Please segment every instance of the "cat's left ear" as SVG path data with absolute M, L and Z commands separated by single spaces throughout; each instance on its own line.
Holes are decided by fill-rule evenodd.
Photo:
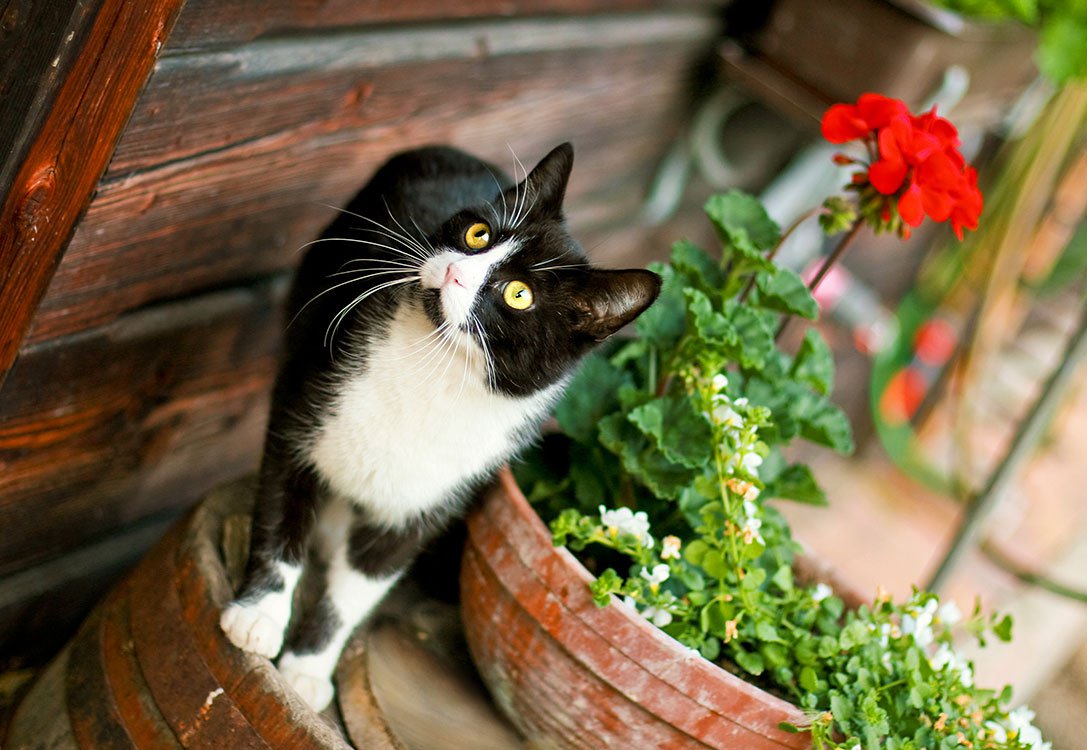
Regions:
M 566 189 L 573 163 L 573 146 L 568 142 L 556 147 L 543 158 L 532 171 L 520 188 L 528 191 L 528 199 L 534 203 L 532 212 L 538 216 L 554 217 L 561 214 Z
M 626 270 L 613 270 L 591 269 L 584 272 L 584 281 L 574 304 L 583 315 L 575 324 L 575 328 L 598 342 L 603 341 L 632 321 L 655 301 L 660 291 L 662 282 L 660 276 L 652 272 L 640 269 Z

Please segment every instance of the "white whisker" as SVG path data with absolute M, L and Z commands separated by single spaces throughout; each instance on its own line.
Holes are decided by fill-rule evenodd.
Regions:
M 368 222 L 379 228 L 382 231 L 364 228 L 359 228 L 365 231 L 371 231 L 381 234 L 393 241 L 401 243 L 405 246 L 403 249 L 410 252 L 421 260 L 425 261 L 426 257 L 421 247 L 410 238 L 399 234 L 390 228 L 367 216 L 328 204 L 318 203 L 318 204 L 345 214 Z
M 363 301 L 374 294 L 387 288 L 410 282 L 414 279 L 408 278 L 406 279 L 396 279 L 384 282 L 364 292 L 349 303 L 333 318 L 326 330 L 324 341 L 325 345 L 331 350 L 338 327 L 347 316 Z M 343 283 L 352 283 L 354 280 Z
M 540 267 L 533 267 L 533 270 L 537 272 L 543 272 L 567 269 L 585 268 L 589 267 L 587 263 L 578 263 L 574 264 L 567 264 L 550 266 Z

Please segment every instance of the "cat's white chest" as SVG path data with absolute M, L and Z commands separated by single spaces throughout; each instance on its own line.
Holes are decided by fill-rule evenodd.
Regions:
M 482 351 L 473 346 L 456 345 L 430 334 L 434 328 L 419 309 L 405 306 L 398 312 L 386 336 L 372 345 L 364 373 L 341 384 L 332 412 L 318 428 L 310 458 L 335 492 L 365 507 L 376 520 L 396 526 L 441 503 L 453 487 L 476 478 L 510 456 L 551 403 L 557 387 L 527 398 L 513 398 L 492 392 L 485 386 Z

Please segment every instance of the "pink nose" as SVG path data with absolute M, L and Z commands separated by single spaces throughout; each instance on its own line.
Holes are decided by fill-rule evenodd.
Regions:
M 452 283 L 465 287 L 463 279 L 463 270 L 455 263 L 450 263 L 447 267 L 443 286 Z

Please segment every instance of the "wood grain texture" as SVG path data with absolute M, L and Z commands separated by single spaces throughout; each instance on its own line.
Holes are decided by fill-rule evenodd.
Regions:
M 163 65 L 140 104 L 111 169 L 117 177 L 102 184 L 39 311 L 29 341 L 39 342 L 99 325 L 167 294 L 174 296 L 250 278 L 293 266 L 296 248 L 316 236 L 333 215 L 327 205 L 342 205 L 392 152 L 426 143 L 450 142 L 512 168 L 509 143 L 527 163 L 564 139 L 572 139 L 578 152 L 569 201 L 576 226 L 578 201 L 593 194 L 624 192 L 636 202 L 644 191 L 646 172 L 664 151 L 682 101 L 681 83 L 700 39 L 711 30 L 704 19 L 672 21 L 672 41 L 653 41 L 654 24 L 627 29 L 621 39 L 643 38 L 643 44 L 411 62 L 389 67 L 349 58 L 339 67 L 321 67 L 347 44 L 341 39 L 316 45 L 316 63 L 301 61 L 297 70 L 283 70 L 295 53 L 276 44 L 227 55 L 211 55 Z
M 236 0 L 230 3 L 218 0 L 188 0 L 171 39 L 169 51 L 190 51 L 230 45 L 272 35 L 280 36 L 347 27 L 400 24 L 414 22 L 448 22 L 497 17 L 530 16 L 587 16 L 612 12 L 634 13 L 680 8 L 712 8 L 721 6 L 720 0 L 462 0 L 455 2 L 440 0 L 410 0 L 398 2 L 383 0 Z
M 5 648 L 0 660 L 0 671 L 45 663 L 73 636 L 85 616 L 119 578 L 125 574 L 162 534 L 174 517 L 171 513 L 113 529 L 109 536 L 79 547 L 54 558 L 0 577 L 0 642 Z M 38 509 L 28 502 L 27 513 L 41 513 Z
M 81 545 L 119 526 L 167 509 L 183 507 L 215 484 L 255 468 L 266 420 L 267 396 L 275 371 L 280 323 L 273 311 L 285 295 L 285 279 L 152 308 L 85 335 L 29 349 L 18 362 L 0 394 L 0 529 L 0 575 Z
M 130 621 L 129 590 L 127 583 L 122 583 L 111 595 L 102 617 L 100 640 L 100 653 L 111 702 L 115 707 L 128 736 L 136 747 L 166 750 L 178 750 L 182 747 L 166 722 L 153 699 L 136 656 Z
M 112 596 L 86 620 L 72 643 L 68 664 L 65 688 L 69 718 L 76 741 L 81 747 L 91 747 L 103 750 L 134 750 L 138 747 L 129 736 L 108 683 L 103 661 L 102 636 L 104 617 L 115 601 Z
M 233 700 L 209 669 L 198 650 L 197 639 L 205 634 L 194 634 L 182 616 L 179 594 L 176 587 L 174 559 L 179 539 L 186 531 L 183 525 L 175 528 L 142 562 L 130 582 L 130 620 L 135 652 L 150 693 L 176 737 L 185 748 L 215 750 L 226 747 L 248 750 L 265 750 L 271 747 L 237 708 Z
M 5 195 L 19 167 L 83 44 L 98 4 L 87 0 L 5 0 L 0 7 L 0 99 L 5 104 L 0 110 L 0 195 Z
M 266 743 L 275 748 L 347 750 L 348 746 L 338 732 L 314 714 L 288 686 L 268 659 L 242 651 L 232 645 L 218 625 L 222 609 L 234 595 L 225 569 L 234 566 L 244 566 L 244 560 L 224 561 L 221 546 L 228 519 L 247 522 L 254 498 L 254 482 L 243 480 L 216 489 L 194 510 L 178 543 L 169 585 L 177 591 L 180 604 L 180 619 L 194 635 L 196 653 L 242 715 Z M 374 750 L 381 750 L 382 745 L 373 745 Z
M 612 747 L 802 749 L 811 746 L 807 735 L 789 734 L 777 728 L 780 722 L 804 723 L 800 709 L 759 689 L 689 651 L 625 606 L 596 607 L 588 587 L 592 577 L 567 550 L 553 547 L 549 532 L 523 497 L 508 470 L 502 470 L 500 482 L 469 520 L 469 539 L 462 568 L 461 591 L 466 634 L 476 663 L 498 704 L 530 740 L 547 747 L 578 748 Z
M 104 171 L 137 96 L 170 29 L 182 0 L 152 0 L 135 4 L 121 0 L 101 0 L 84 41 L 37 132 L 29 138 L 30 143 L 0 206 L 0 349 L 0 385 L 16 356 L 24 335 L 75 226 Z

